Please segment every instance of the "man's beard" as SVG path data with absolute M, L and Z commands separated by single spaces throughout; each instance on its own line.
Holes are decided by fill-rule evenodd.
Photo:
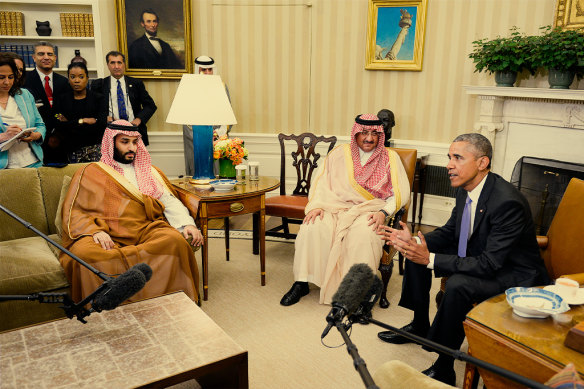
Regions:
M 114 160 L 120 163 L 126 164 L 130 164 L 134 162 L 136 154 L 133 152 L 128 152 L 123 155 L 122 154 L 118 149 L 114 147 L 114 154 L 113 156 Z M 125 157 L 130 154 L 131 154 L 135 157 L 130 160 L 126 159 Z

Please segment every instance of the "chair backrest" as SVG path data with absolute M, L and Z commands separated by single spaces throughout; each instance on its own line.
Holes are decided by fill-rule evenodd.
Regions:
M 407 175 L 409 182 L 410 186 L 410 190 L 412 190 L 415 173 L 416 164 L 417 158 L 417 149 L 389 148 L 391 150 L 395 151 L 399 155 Z
M 547 246 L 542 252 L 546 267 L 551 278 L 555 279 L 562 275 L 579 273 L 584 272 L 584 260 L 582 260 L 582 253 L 584 253 L 584 240 L 582 237 L 582 231 L 584 231 L 584 181 L 574 177 L 569 183 L 555 214 L 547 234 L 548 240 Z
M 318 166 L 318 162 L 322 155 L 314 150 L 319 142 L 329 143 L 327 154 L 332 150 L 338 139 L 334 136 L 329 137 L 319 136 L 307 132 L 299 135 L 287 135 L 280 133 L 278 137 L 281 149 L 281 156 L 280 195 L 286 195 L 285 183 L 286 175 L 286 161 L 285 140 L 292 140 L 297 142 L 297 149 L 290 153 L 293 159 L 292 166 L 295 167 L 297 175 L 297 184 L 291 195 L 308 196 L 313 170 Z

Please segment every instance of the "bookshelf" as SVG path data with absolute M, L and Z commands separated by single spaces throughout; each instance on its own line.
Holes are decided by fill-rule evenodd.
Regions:
M 0 2 L 0 11 L 18 11 L 24 14 L 24 35 L 0 35 L 0 45 L 10 44 L 21 45 L 31 45 L 42 40 L 50 42 L 58 47 L 58 66 L 54 70 L 61 74 L 65 74 L 71 59 L 75 56 L 74 51 L 77 49 L 81 51 L 81 56 L 86 59 L 90 78 L 104 77 L 105 62 L 101 39 L 99 5 L 97 0 L 59 0 L 53 1 L 31 0 L 9 0 Z M 81 13 L 93 15 L 93 21 L 94 37 L 81 37 L 63 36 L 60 13 Z M 50 36 L 38 36 L 36 32 L 36 21 L 49 21 L 52 31 Z M 27 71 L 33 68 L 27 67 Z

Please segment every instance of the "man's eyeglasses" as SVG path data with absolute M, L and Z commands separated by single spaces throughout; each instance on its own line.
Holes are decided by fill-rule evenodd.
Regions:
M 361 131 L 357 134 L 360 134 L 364 136 L 364 137 L 368 137 L 370 135 L 375 138 L 379 137 L 380 133 L 376 131 Z

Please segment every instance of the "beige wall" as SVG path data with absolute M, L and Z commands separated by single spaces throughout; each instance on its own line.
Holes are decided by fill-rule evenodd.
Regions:
M 233 131 L 255 133 L 298 132 L 308 130 L 318 133 L 346 135 L 356 114 L 390 108 L 396 115 L 394 138 L 448 143 L 457 134 L 471 130 L 479 107 L 475 99 L 466 95 L 461 85 L 494 85 L 493 76 L 473 73 L 474 68 L 467 56 L 475 39 L 505 34 L 514 24 L 529 34 L 537 34 L 539 26 L 552 23 L 556 0 L 428 0 L 428 6 L 423 66 L 422 72 L 364 70 L 368 0 L 193 0 L 194 56 L 205 54 L 215 58 L 220 74 L 229 87 L 238 125 Z M 147 88 L 160 108 L 148 125 L 151 131 L 178 131 L 180 126 L 166 124 L 165 119 L 178 83 L 174 80 L 146 80 Z M 116 47 L 114 0 L 101 0 L 101 8 L 104 51 Z M 545 78 L 523 78 L 519 82 L 520 86 L 546 86 Z

